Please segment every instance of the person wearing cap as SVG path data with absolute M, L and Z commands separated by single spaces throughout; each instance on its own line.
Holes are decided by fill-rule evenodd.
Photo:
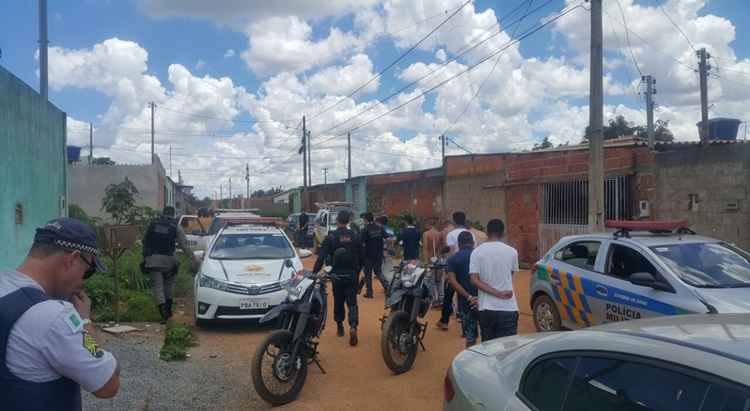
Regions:
M 184 231 L 177 224 L 175 217 L 175 208 L 168 206 L 163 209 L 163 213 L 149 224 L 143 239 L 143 271 L 150 276 L 153 295 L 159 310 L 162 325 L 172 316 L 173 294 L 175 281 L 179 266 L 178 261 L 174 254 L 177 244 L 186 255 L 188 255 L 195 259 L 192 252 L 189 248 Z
M 81 387 L 99 398 L 112 398 L 119 390 L 119 367 L 113 355 L 99 348 L 94 337 L 95 330 L 90 321 L 91 301 L 83 290 L 83 281 L 98 271 L 107 271 L 98 257 L 99 253 L 95 234 L 87 225 L 75 219 L 58 218 L 37 229 L 33 243 L 25 259 L 18 268 L 0 271 L 0 405 L 0 409 L 6 411 L 81 410 Z

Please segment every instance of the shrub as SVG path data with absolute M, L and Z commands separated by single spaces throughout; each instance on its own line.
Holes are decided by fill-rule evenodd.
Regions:
M 181 324 L 169 323 L 166 330 L 164 344 L 160 352 L 160 358 L 165 361 L 184 360 L 187 356 L 187 348 L 191 347 L 196 345 L 194 336 L 190 328 Z

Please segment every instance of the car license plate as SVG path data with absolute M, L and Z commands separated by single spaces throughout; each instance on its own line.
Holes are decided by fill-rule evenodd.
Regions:
M 264 301 L 248 300 L 241 300 L 240 303 L 240 308 L 241 310 L 264 309 L 268 308 L 268 302 Z

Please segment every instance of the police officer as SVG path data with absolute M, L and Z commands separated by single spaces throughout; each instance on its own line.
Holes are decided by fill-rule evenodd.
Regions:
M 38 229 L 27 257 L 17 269 L 0 271 L 0 405 L 0 409 L 6 411 L 81 410 L 81 387 L 99 398 L 111 398 L 119 391 L 119 369 L 114 356 L 98 347 L 94 338 L 94 329 L 89 319 L 91 302 L 83 290 L 83 281 L 97 271 L 106 271 L 99 260 L 95 234 L 88 226 L 74 219 L 59 218 Z
M 361 266 L 362 251 L 360 242 L 355 233 L 348 226 L 351 216 L 350 211 L 342 210 L 337 214 L 337 229 L 329 234 L 322 243 L 313 271 L 318 273 L 326 262 L 332 267 L 334 303 L 334 319 L 337 324 L 337 336 L 344 336 L 344 328 L 343 323 L 345 316 L 345 305 L 348 312 L 348 319 L 350 327 L 350 338 L 349 342 L 351 346 L 356 346 L 358 342 L 357 334 L 358 316 L 357 296 L 358 276 Z
M 171 205 L 164 208 L 162 214 L 151 222 L 144 236 L 143 243 L 143 254 L 144 260 L 142 266 L 144 273 L 150 274 L 152 290 L 155 302 L 158 306 L 162 325 L 172 316 L 173 293 L 178 267 L 178 260 L 174 255 L 177 243 L 183 252 L 192 257 L 192 252 L 188 246 L 184 231 L 178 226 L 174 217 L 176 211 Z
M 365 225 L 362 231 L 362 244 L 364 248 L 364 274 L 363 283 L 360 283 L 360 290 L 364 284 L 366 287 L 365 298 L 373 298 L 372 276 L 374 272 L 386 292 L 388 288 L 387 281 L 383 274 L 384 242 L 385 234 L 382 226 L 374 221 L 372 212 L 367 212 L 363 214 Z
M 308 231 L 309 217 L 303 209 L 299 217 L 298 224 L 298 247 L 308 247 L 307 236 Z

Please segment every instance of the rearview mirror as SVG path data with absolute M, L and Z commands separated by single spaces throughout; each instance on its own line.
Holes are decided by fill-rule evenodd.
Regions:
M 661 291 L 669 292 L 673 292 L 672 287 L 668 284 L 661 281 L 657 281 L 655 277 L 651 273 L 643 272 L 634 273 L 630 276 L 629 280 L 632 284 L 641 286 L 648 287 Z
M 313 255 L 312 251 L 311 251 L 307 249 L 299 249 L 298 252 L 299 257 L 303 259 L 311 257 Z

